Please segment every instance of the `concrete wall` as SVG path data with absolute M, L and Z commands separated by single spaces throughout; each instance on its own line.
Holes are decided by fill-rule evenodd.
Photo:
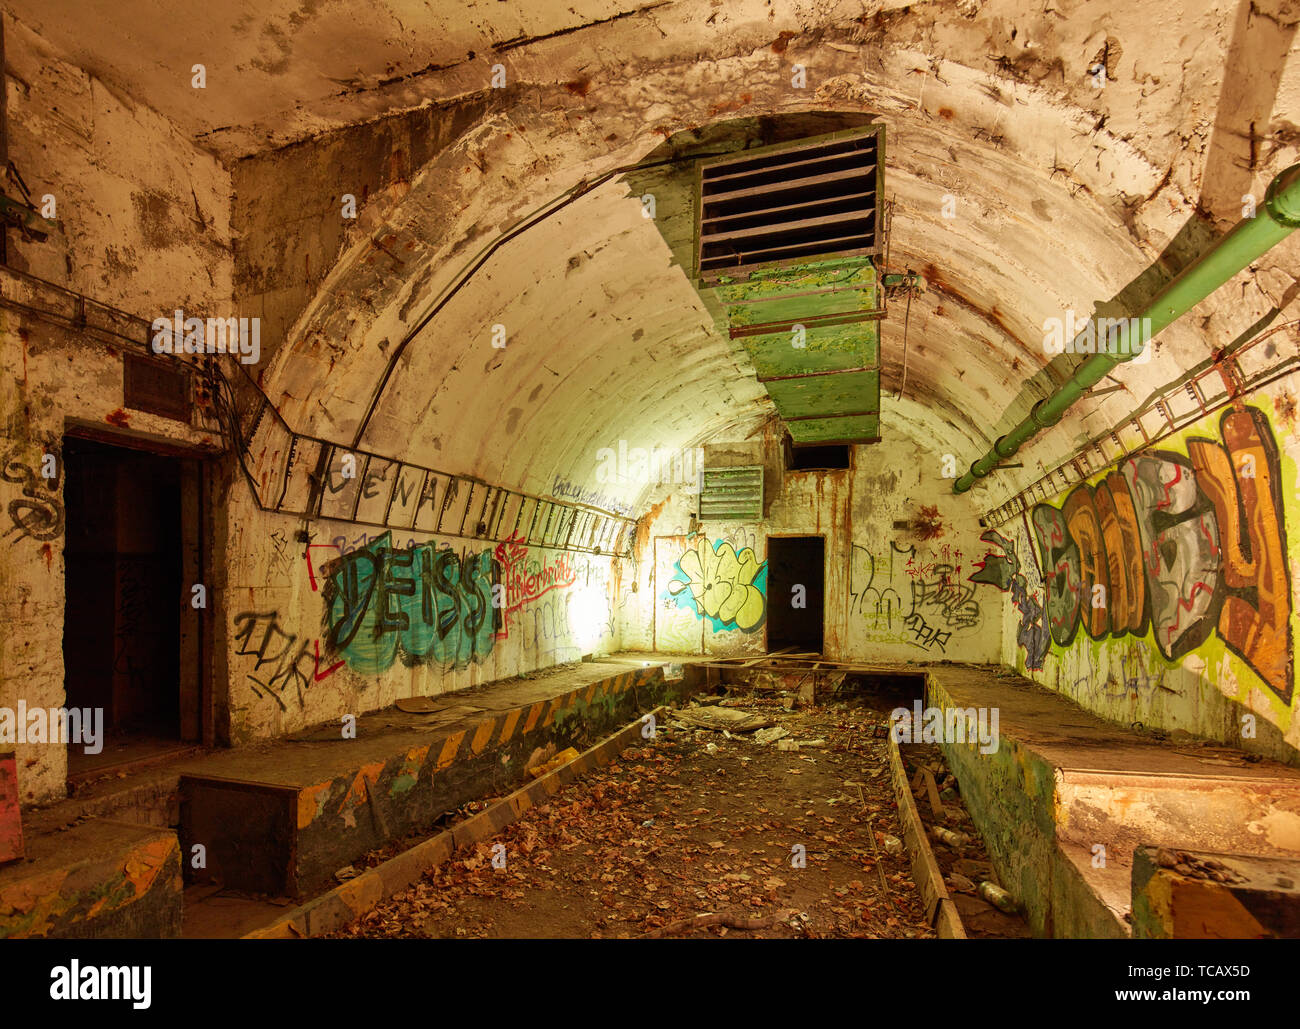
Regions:
M 233 281 L 230 223 L 231 178 L 223 166 L 142 101 L 120 94 L 72 63 L 22 23 L 5 14 L 5 85 L 7 92 L 9 153 L 39 208 L 47 195 L 53 197 L 62 232 L 45 243 L 24 243 L 11 231 L 9 265 L 151 320 L 176 308 L 226 315 Z
M 1003 599 L 970 582 L 983 551 L 975 515 L 967 498 L 953 495 L 942 456 L 932 453 L 897 435 L 874 445 L 853 447 L 853 469 L 786 472 L 778 440 L 770 434 L 753 447 L 754 461 L 765 465 L 766 517 L 758 523 L 706 522 L 690 536 L 694 498 L 679 488 L 669 493 L 638 524 L 631 589 L 618 598 L 624 646 L 674 652 L 725 654 L 765 651 L 765 619 L 747 628 L 699 610 L 690 589 L 670 585 L 691 580 L 692 570 L 679 560 L 703 540 L 725 569 L 734 551 L 740 571 L 736 586 L 753 586 L 764 594 L 764 605 L 794 600 L 766 595 L 767 540 L 778 535 L 825 535 L 824 653 L 843 661 L 998 660 Z M 705 465 L 735 462 L 706 446 Z M 753 551 L 753 561 L 743 558 L 747 547 Z
M 10 265 L 150 319 L 175 308 L 216 313 L 228 304 L 233 266 L 228 225 L 229 177 L 214 158 L 198 150 L 150 108 L 116 95 L 91 76 L 69 64 L 21 24 L 5 16 L 6 85 L 9 108 L 10 154 L 39 206 L 45 193 L 53 195 L 62 230 L 43 243 L 23 243 L 13 229 L 8 232 Z M 201 427 L 123 408 L 122 352 L 46 322 L 4 309 L 0 315 L 0 506 L 4 507 L 0 568 L 0 706 L 60 706 L 64 699 L 63 655 L 64 621 L 64 520 L 61 440 L 68 426 L 81 425 L 160 444 L 217 448 L 221 440 Z M 60 744 L 26 744 L 16 747 L 21 801 L 28 804 L 64 796 L 67 754 Z M 55 457 L 51 479 L 42 474 L 45 454 Z
M 446 107 L 424 107 L 401 115 L 353 126 L 305 143 L 288 146 L 241 160 L 232 166 L 234 197 L 231 219 L 237 237 L 235 278 L 237 299 L 241 313 L 262 318 L 263 346 L 268 358 L 288 339 L 292 325 L 318 292 L 340 255 L 372 233 L 382 246 L 387 233 L 381 229 L 395 204 L 406 196 L 421 169 L 483 115 L 486 105 L 479 95 Z M 312 182 L 314 188 L 285 190 L 284 184 Z M 427 273 L 414 284 L 415 293 L 429 280 Z M 346 217 L 344 197 L 351 195 L 353 202 Z
M 256 511 L 241 483 L 231 495 L 226 579 L 220 584 L 222 637 L 217 647 L 228 665 L 217 683 L 229 682 L 226 734 L 235 745 L 388 706 L 400 698 L 438 694 L 619 649 L 617 629 L 611 606 L 624 563 L 616 558 L 410 532 L 383 533 L 342 522 L 314 521 L 309 542 L 298 541 L 299 520 Z
M 1293 645 L 1297 629 L 1297 540 L 1300 535 L 1300 484 L 1295 473 L 1300 446 L 1295 401 L 1300 380 L 1294 374 L 1209 417 L 1071 491 L 1052 498 L 989 535 L 988 582 L 1001 578 L 1007 585 L 1008 602 L 1002 636 L 1004 661 L 1108 719 L 1223 741 L 1293 763 L 1300 763 L 1300 730 L 1294 678 Z

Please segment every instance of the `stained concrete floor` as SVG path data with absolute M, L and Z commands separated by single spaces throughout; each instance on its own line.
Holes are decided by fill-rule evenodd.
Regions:
M 416 885 L 336 935 L 352 937 L 628 938 L 642 935 L 847 938 L 933 936 L 904 854 L 890 855 L 883 848 L 887 836 L 902 836 L 885 757 L 884 714 L 855 704 L 824 705 L 812 711 L 785 712 L 778 700 L 750 696 L 743 707 L 769 716 L 796 740 L 824 739 L 825 745 L 784 752 L 771 743 L 762 746 L 745 735 L 679 728 L 671 718 L 655 740 L 625 750 L 619 762 L 587 776 L 470 852 L 457 854 Z M 506 867 L 494 867 L 493 854 L 504 854 Z M 803 848 L 804 867 L 797 867 L 797 848 Z

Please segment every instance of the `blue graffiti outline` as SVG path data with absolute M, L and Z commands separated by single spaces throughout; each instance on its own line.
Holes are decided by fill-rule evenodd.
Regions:
M 753 633 L 759 631 L 766 623 L 768 597 L 767 590 L 768 561 L 764 558 L 751 583 L 764 597 L 764 606 L 762 618 L 751 629 L 742 629 L 735 622 L 727 623 L 700 610 L 690 589 L 690 576 L 681 567 L 681 562 L 687 554 L 693 552 L 695 543 L 694 538 L 673 566 L 674 575 L 665 586 L 667 594 L 677 607 L 689 611 L 697 617 L 710 623 L 713 632 L 734 631 Z M 674 593 L 668 588 L 674 582 L 681 582 L 686 588 Z M 723 543 L 732 542 L 718 537 L 710 544 L 715 549 Z

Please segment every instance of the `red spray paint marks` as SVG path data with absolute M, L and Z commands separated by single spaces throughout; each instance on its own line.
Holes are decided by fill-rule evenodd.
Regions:
M 937 539 L 944 534 L 944 527 L 941 522 L 937 506 L 921 506 L 913 524 L 917 537 L 923 540 Z

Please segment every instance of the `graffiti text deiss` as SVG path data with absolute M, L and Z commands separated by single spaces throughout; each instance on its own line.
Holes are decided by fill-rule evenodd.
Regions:
M 330 563 L 324 591 L 328 639 L 331 647 L 347 659 L 352 670 L 369 675 L 389 669 L 401 652 L 405 663 L 435 662 L 460 668 L 491 654 L 502 621 L 501 608 L 492 604 L 498 569 L 491 550 L 462 556 L 428 542 L 397 551 L 391 547 L 389 532 Z

